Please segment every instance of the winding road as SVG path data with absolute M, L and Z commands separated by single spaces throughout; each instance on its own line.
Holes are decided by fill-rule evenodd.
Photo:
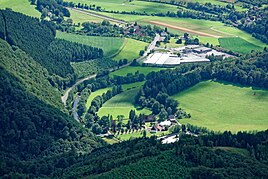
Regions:
M 65 91 L 63 96 L 61 98 L 63 104 L 66 105 L 66 102 L 68 98 L 70 92 L 78 85 L 82 83 L 87 80 L 89 80 L 95 78 L 96 78 L 97 74 L 92 74 L 94 75 L 90 75 L 84 78 L 79 80 L 73 85 Z M 154 49 L 157 42 L 161 40 L 161 38 L 159 34 L 156 34 L 156 35 L 154 39 L 148 47 L 146 51 L 143 56 L 140 57 L 136 60 L 138 61 L 142 61 L 150 52 L 150 51 Z M 110 72 L 112 72 L 119 69 L 129 66 L 131 63 L 130 61 L 129 63 L 119 67 L 114 67 L 107 70 Z

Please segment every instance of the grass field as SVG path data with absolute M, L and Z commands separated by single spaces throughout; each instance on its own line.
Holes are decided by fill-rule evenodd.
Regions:
M 86 36 L 68 33 L 60 32 L 62 31 L 57 31 L 57 38 L 64 39 L 69 41 L 76 42 L 91 46 L 96 47 L 103 49 L 104 53 L 104 56 L 109 57 L 107 56 L 112 56 L 117 54 L 122 46 L 123 46 L 125 42 L 127 42 L 129 41 L 122 38 L 110 37 L 92 36 Z
M 136 87 L 136 88 L 128 90 L 125 91 L 115 96 L 106 102 L 100 109 L 98 113 L 99 116 L 102 116 L 110 114 L 111 115 L 115 118 L 115 117 L 119 115 L 123 115 L 126 118 L 128 118 L 129 114 L 129 112 L 131 109 L 135 109 L 137 114 L 149 114 L 152 112 L 146 109 L 138 110 L 134 105 L 135 97 L 140 88 L 141 87 Z
M 124 46 L 118 55 L 116 55 L 113 59 L 113 60 L 118 61 L 122 59 L 128 59 L 130 61 L 139 57 L 139 55 L 140 51 L 145 49 L 146 45 L 147 47 L 148 45 L 149 44 L 141 41 L 127 38 L 129 39 L 126 39 Z
M 101 95 L 104 93 L 105 93 L 109 90 L 112 90 L 112 87 L 107 87 L 109 88 L 100 89 L 96 91 L 91 93 L 87 100 L 86 107 L 87 110 L 89 108 L 92 101 L 96 96 Z M 140 87 L 145 83 L 143 82 L 135 82 L 137 83 L 126 84 L 122 85 L 123 90 L 125 91 L 131 89 L 131 88 Z
M 235 86 L 231 84 L 225 84 L 217 82 L 206 81 L 200 83 L 189 89 L 183 92 L 173 96 L 173 98 L 177 99 L 180 103 L 180 107 L 186 110 L 186 112 L 190 113 L 192 117 L 191 119 L 182 119 L 180 122 L 184 124 L 188 123 L 199 126 L 206 127 L 212 130 L 218 131 L 222 131 L 229 130 L 233 132 L 241 131 L 260 130 L 264 130 L 268 128 L 268 112 L 267 108 L 268 104 L 268 90 L 253 89 L 249 87 L 245 87 Z M 252 94 L 256 92 L 255 96 Z
M 96 17 L 86 14 L 80 13 L 76 11 L 69 9 L 71 16 L 71 20 L 72 18 L 73 22 L 77 24 L 78 23 L 82 24 L 84 22 L 96 22 L 96 23 L 104 21 L 103 20 L 103 19 Z
M 30 5 L 30 2 L 27 0 L 0 0 L 0 9 L 9 8 L 10 8 L 14 11 L 18 12 L 31 16 L 35 17 L 40 18 L 41 14 L 40 12 L 36 10 L 34 5 Z
M 163 13 L 167 13 L 168 11 L 172 12 L 176 12 L 177 8 L 176 6 L 164 4 L 155 3 L 151 2 L 139 1 L 134 1 L 130 2 L 125 0 L 111 0 L 113 1 L 105 0 L 66 0 L 66 1 L 78 3 L 82 3 L 86 4 L 91 5 L 95 4 L 96 6 L 100 6 L 102 9 L 110 11 L 118 11 L 120 12 L 124 11 L 129 12 L 133 11 L 142 13 L 145 12 L 150 14 L 153 13 L 158 13 L 162 12 Z
M 240 38 L 241 37 L 229 37 L 227 38 L 220 38 L 219 40 L 220 46 L 226 49 L 241 53 L 250 53 L 252 49 L 253 50 L 257 51 L 261 51 L 264 49 L 249 42 L 245 40 Z
M 113 72 L 108 75 L 111 76 L 111 77 L 115 75 L 118 76 L 124 76 L 128 74 L 128 73 L 132 73 L 133 74 L 138 71 L 141 73 L 146 75 L 151 72 L 153 71 L 157 72 L 156 71 L 164 70 L 167 68 L 153 67 L 144 67 L 140 66 L 140 67 L 129 66 L 124 68 L 123 68 L 119 70 Z

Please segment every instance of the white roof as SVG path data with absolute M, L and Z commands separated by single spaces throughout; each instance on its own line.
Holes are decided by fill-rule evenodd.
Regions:
M 155 64 L 164 64 L 167 59 L 169 58 L 169 54 L 162 54 L 160 58 L 159 56 L 159 58 Z
M 157 62 L 158 60 L 162 55 L 162 53 L 155 53 L 151 55 L 150 54 L 149 59 L 148 57 L 146 61 L 143 62 L 145 63 L 149 63 L 153 64 Z
M 171 65 L 175 65 L 180 64 L 180 58 L 178 57 L 169 57 L 165 62 L 164 64 Z
M 170 126 L 171 125 L 171 121 L 169 121 L 165 120 L 165 121 L 159 123 L 159 125 L 164 126 Z
M 180 138 L 176 138 L 176 136 L 173 136 L 166 138 L 163 140 L 162 139 L 162 144 L 166 144 L 173 143 L 180 140 L 178 139 Z

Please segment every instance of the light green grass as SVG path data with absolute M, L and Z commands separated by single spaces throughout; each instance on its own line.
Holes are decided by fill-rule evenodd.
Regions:
M 112 56 L 117 54 L 124 43 L 124 39 L 122 38 L 110 37 L 92 36 L 86 36 L 68 33 L 60 32 L 62 31 L 57 31 L 57 33 L 56 37 L 62 39 L 74 42 L 80 43 L 91 46 L 96 47 L 103 49 L 104 53 L 104 56 L 109 57 L 107 56 Z
M 30 2 L 27 0 L 0 0 L 0 9 L 9 8 L 10 8 L 14 11 L 22 13 L 29 16 L 40 18 L 41 14 L 40 12 L 35 9 L 35 5 L 30 5 Z
M 218 38 L 209 37 L 199 36 L 194 36 L 194 39 L 196 37 L 200 40 L 198 41 L 204 44 L 209 43 L 209 44 L 213 44 L 214 46 L 219 45 L 220 45 L 219 40 Z
M 131 139 L 143 137 L 143 131 L 138 131 L 140 132 L 136 132 L 124 134 L 118 135 L 117 138 L 118 138 L 122 141 L 130 140 Z M 159 137 L 162 136 L 170 134 L 170 132 L 168 131 L 164 131 L 162 132 L 158 132 L 154 133 L 146 132 L 146 137 L 157 136 Z
M 70 13 L 70 17 L 73 21 L 73 22 L 77 24 L 78 23 L 82 24 L 84 22 L 97 22 L 95 23 L 101 22 L 104 20 L 102 19 L 97 17 L 82 13 L 69 9 Z
M 112 87 L 107 87 L 109 88 L 100 89 L 96 91 L 91 93 L 88 98 L 87 101 L 86 105 L 86 109 L 89 109 L 90 106 L 92 101 L 95 97 L 100 95 L 101 96 L 104 92 L 105 94 L 108 90 L 112 90 Z M 144 83 L 145 82 L 135 82 L 137 83 L 126 84 L 122 85 L 123 91 L 129 90 L 129 89 L 137 87 L 141 87 Z
M 219 38 L 220 46 L 226 49 L 234 51 L 239 53 L 243 53 L 244 54 L 249 53 L 253 50 L 257 51 L 261 51 L 264 49 L 260 47 L 250 43 L 245 40 L 238 37 L 230 37 L 226 38 Z
M 184 46 L 184 40 L 182 44 L 176 44 L 176 41 L 179 40 L 172 37 L 170 38 L 170 42 L 168 43 L 161 42 L 160 47 L 166 48 L 164 47 L 169 48 L 176 48 Z
M 253 89 L 249 87 L 243 87 L 235 86 L 231 84 L 224 84 L 216 82 L 209 81 L 205 81 L 200 83 L 189 89 L 172 97 L 180 102 L 180 107 L 184 109 L 186 112 L 191 114 L 192 118 L 188 119 L 183 119 L 179 121 L 184 124 L 188 123 L 199 126 L 206 127 L 212 130 L 218 131 L 222 131 L 229 130 L 233 132 L 242 131 L 259 130 L 263 130 L 268 129 L 268 112 L 267 108 L 268 104 L 268 90 Z M 254 96 L 254 92 L 257 94 Z
M 167 68 L 153 67 L 141 67 L 143 66 L 136 67 L 132 66 L 128 66 L 128 67 L 123 68 L 119 70 L 113 72 L 108 75 L 112 77 L 115 75 L 118 76 L 124 76 L 128 74 L 128 73 L 132 73 L 133 74 L 137 72 L 138 71 L 140 71 L 138 72 L 146 75 L 151 72 L 154 71 L 156 72 L 161 70 L 165 70 Z
M 96 6 L 100 6 L 102 9 L 110 11 L 118 11 L 120 12 L 124 11 L 129 12 L 133 11 L 142 13 L 145 12 L 150 14 L 153 13 L 157 13 L 161 12 L 163 13 L 167 13 L 167 11 L 174 12 L 176 12 L 177 8 L 176 6 L 164 4 L 155 3 L 151 2 L 139 1 L 135 1 L 129 2 L 125 0 L 114 0 L 110 1 L 106 0 L 66 0 L 66 1 L 78 3 L 82 3 L 86 4 L 91 5 L 95 4 Z
M 118 61 L 122 59 L 128 59 L 130 61 L 139 57 L 139 55 L 140 51 L 145 49 L 146 46 L 148 46 L 148 43 L 147 43 L 140 41 L 132 39 L 127 38 L 123 48 L 122 49 L 119 54 L 114 57 L 113 60 Z
M 119 115 L 123 115 L 125 117 L 123 118 L 128 118 L 130 109 L 131 110 L 136 110 L 136 113 L 139 114 L 150 114 L 151 112 L 150 110 L 144 109 L 140 110 L 136 108 L 134 104 L 135 98 L 136 95 L 140 88 L 141 87 L 137 87 L 137 88 L 129 90 L 127 90 L 115 96 L 106 102 L 100 109 L 98 113 L 99 116 L 104 116 L 109 114 L 115 117 Z

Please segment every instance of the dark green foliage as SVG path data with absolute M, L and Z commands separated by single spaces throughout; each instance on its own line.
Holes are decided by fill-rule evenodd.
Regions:
M 41 11 L 39 12 L 44 12 L 44 8 L 47 8 L 47 11 L 49 11 L 55 15 L 55 16 L 59 17 L 63 16 L 70 17 L 70 13 L 68 9 L 64 7 L 57 3 L 63 2 L 60 0 L 37 0 L 37 10 Z M 59 14 L 61 13 L 62 15 Z M 44 17 L 46 17 L 45 15 Z
M 65 40 L 59 39 L 55 39 L 50 45 L 48 49 L 48 52 L 50 56 L 58 61 L 62 59 L 66 60 L 68 63 L 71 62 L 78 62 L 92 59 L 101 58 L 103 57 L 103 53 L 102 49 L 97 48 L 81 44 L 67 41 Z
M 245 155 L 239 152 L 237 153 L 234 151 L 248 151 L 244 144 L 248 144 L 252 146 L 252 150 L 263 147 L 260 152 L 262 155 L 266 154 L 265 148 L 268 138 L 268 130 L 254 134 L 246 133 L 241 133 L 234 135 L 228 132 L 216 135 L 212 134 L 200 137 L 193 137 L 185 135 L 180 136 L 180 142 L 172 144 L 161 145 L 160 141 L 156 141 L 155 137 L 143 139 L 136 139 L 109 146 L 95 150 L 89 155 L 85 157 L 82 161 L 64 170 L 63 176 L 58 172 L 52 175 L 63 178 L 77 177 L 80 178 L 86 177 L 95 178 L 166 178 L 167 176 L 170 178 L 216 178 L 246 178 L 250 177 L 261 178 L 266 178 L 268 166 L 261 160 L 251 155 Z M 225 148 L 217 146 L 227 146 Z M 226 142 L 222 145 L 222 141 Z M 238 145 L 240 145 L 238 150 Z

